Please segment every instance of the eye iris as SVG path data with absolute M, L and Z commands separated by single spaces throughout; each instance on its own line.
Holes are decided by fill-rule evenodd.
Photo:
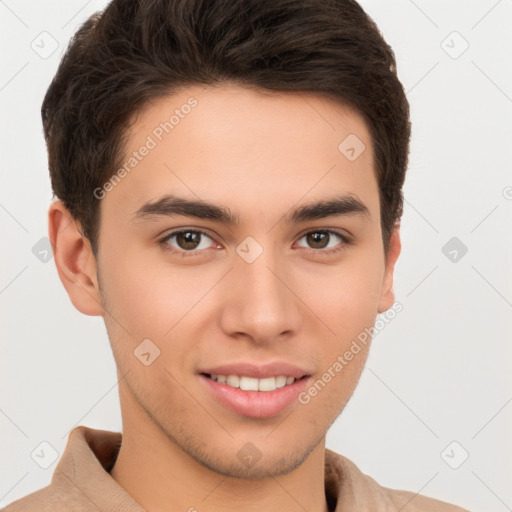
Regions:
M 308 244 L 312 244 L 313 248 L 325 248 L 327 245 L 329 237 L 329 233 L 317 232 L 312 232 L 314 233 L 309 233 L 307 236 L 308 240 Z M 319 242 L 320 242 L 320 247 L 314 245 Z
M 176 240 L 181 249 L 189 249 L 193 250 L 198 246 L 200 242 L 200 238 L 201 234 L 196 232 L 187 231 L 185 232 L 181 232 L 176 235 Z

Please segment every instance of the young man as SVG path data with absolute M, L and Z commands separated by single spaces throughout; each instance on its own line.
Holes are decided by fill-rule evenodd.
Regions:
M 49 231 L 58 272 L 74 306 L 85 315 L 103 315 L 117 366 L 124 433 L 75 427 L 49 486 L 9 505 L 5 512 L 70 510 L 177 511 L 459 511 L 463 509 L 414 493 L 383 488 L 344 457 L 325 448 L 326 432 L 350 399 L 364 366 L 371 341 L 360 334 L 370 331 L 378 314 L 394 308 L 393 271 L 400 252 L 399 225 L 410 132 L 408 103 L 396 74 L 394 55 L 369 17 L 351 0 L 238 1 L 162 0 L 114 0 L 104 11 L 85 22 L 75 36 L 44 99 L 42 113 L 55 201 L 49 209 Z

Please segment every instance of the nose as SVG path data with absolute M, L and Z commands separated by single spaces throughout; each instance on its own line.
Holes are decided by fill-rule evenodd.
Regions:
M 292 337 L 299 331 L 302 320 L 301 308 L 302 302 L 296 290 L 297 286 L 293 281 L 293 273 L 291 267 L 283 259 L 279 259 L 270 249 L 265 248 L 261 255 L 254 261 L 249 263 L 241 257 L 236 257 L 228 282 L 221 313 L 221 326 L 224 332 L 231 337 L 246 338 L 250 339 L 252 343 L 261 344 L 271 343 L 281 337 Z

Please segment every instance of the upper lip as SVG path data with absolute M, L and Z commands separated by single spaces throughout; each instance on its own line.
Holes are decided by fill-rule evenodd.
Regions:
M 285 362 L 276 361 L 264 364 L 257 364 L 249 362 L 242 362 L 226 364 L 199 370 L 200 373 L 219 375 L 230 375 L 245 376 L 259 379 L 276 376 L 280 376 L 293 377 L 297 379 L 310 374 L 307 370 Z

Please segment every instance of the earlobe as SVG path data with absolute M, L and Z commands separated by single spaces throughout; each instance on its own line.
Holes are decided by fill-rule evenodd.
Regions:
M 378 313 L 382 313 L 390 309 L 395 301 L 395 297 L 393 288 L 394 268 L 401 251 L 401 243 L 399 230 L 401 222 L 397 221 L 391 236 L 387 256 L 387 260 L 382 287 L 381 297 L 378 310 Z
M 75 308 L 84 314 L 94 316 L 101 316 L 103 312 L 100 300 L 96 269 L 96 261 L 89 242 L 81 233 L 81 228 L 60 200 L 56 200 L 50 205 L 48 213 L 48 221 L 49 235 L 58 274 Z

